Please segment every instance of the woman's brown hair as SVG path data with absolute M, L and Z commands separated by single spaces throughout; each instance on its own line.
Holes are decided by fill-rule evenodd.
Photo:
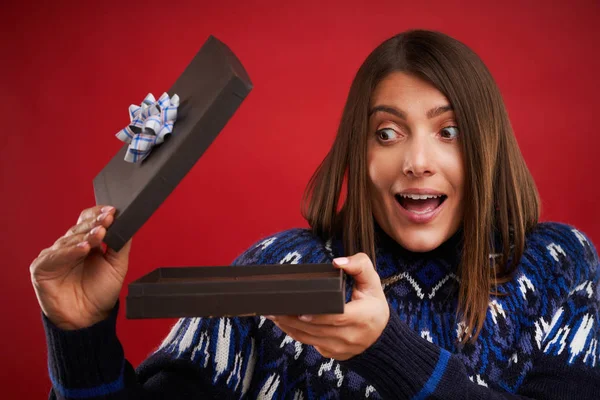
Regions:
M 465 184 L 462 256 L 458 271 L 460 279 L 458 310 L 470 333 L 461 338 L 463 342 L 476 339 L 485 321 L 490 294 L 498 283 L 509 281 L 524 251 L 526 233 L 537 224 L 539 213 L 539 199 L 535 185 L 516 142 L 501 94 L 488 69 L 477 55 L 462 43 L 444 34 L 430 31 L 416 30 L 402 33 L 385 41 L 370 54 L 359 69 L 352 83 L 333 146 L 310 180 L 304 196 L 303 213 L 314 233 L 324 238 L 332 237 L 336 232 L 341 234 L 346 254 L 365 253 L 375 262 L 375 242 L 374 223 L 368 191 L 367 150 L 368 124 L 368 111 L 372 93 L 380 81 L 392 72 L 401 71 L 425 79 L 440 91 L 452 105 L 460 132 L 466 173 Z M 499 237 L 503 255 L 490 264 L 494 237 Z

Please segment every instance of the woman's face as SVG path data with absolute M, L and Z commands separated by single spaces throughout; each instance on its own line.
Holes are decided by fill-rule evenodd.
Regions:
M 385 232 L 408 250 L 422 252 L 433 250 L 447 240 L 458 230 L 463 218 L 464 166 L 460 142 L 460 133 L 450 104 L 443 94 L 429 83 L 417 77 L 401 72 L 394 72 L 381 81 L 374 91 L 370 106 L 367 159 L 370 182 L 369 191 L 375 219 Z

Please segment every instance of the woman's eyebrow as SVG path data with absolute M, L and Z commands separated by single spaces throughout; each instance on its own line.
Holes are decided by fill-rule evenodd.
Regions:
M 406 113 L 403 111 L 392 106 L 384 105 L 380 105 L 373 107 L 368 113 L 368 117 L 377 112 L 383 112 L 391 114 L 401 119 L 407 120 L 406 119 Z
M 453 109 L 451 105 L 445 105 L 443 106 L 439 106 L 427 111 L 426 115 L 428 119 L 431 119 L 441 115 L 449 111 L 452 111 Z
M 405 112 L 395 107 L 387 105 L 377 105 L 370 109 L 368 113 L 368 117 L 377 112 L 383 112 L 391 114 L 401 119 L 407 120 Z M 452 105 L 443 105 L 430 109 L 426 114 L 427 119 L 431 119 L 453 110 Z

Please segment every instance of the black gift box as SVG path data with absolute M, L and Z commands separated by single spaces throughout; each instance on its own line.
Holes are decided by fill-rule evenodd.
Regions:
M 107 246 L 117 251 L 138 231 L 190 170 L 233 115 L 252 88 L 252 84 L 243 66 L 231 50 L 223 43 L 211 36 L 196 55 L 168 92 L 170 96 L 177 94 L 180 98 L 180 104 L 172 135 L 162 144 L 154 148 L 146 159 L 140 163 L 128 163 L 124 159 L 128 147 L 126 143 L 95 178 L 93 182 L 96 204 L 111 205 L 116 208 L 115 220 L 108 230 L 104 240 Z
M 117 251 L 132 237 L 162 203 L 194 165 L 235 112 L 252 88 L 249 78 L 236 56 L 220 41 L 211 36 L 169 91 L 170 96 L 177 94 L 180 100 L 173 132 L 164 143 L 154 148 L 146 159 L 140 163 L 129 163 L 124 160 L 128 147 L 127 143 L 95 178 L 93 183 L 97 203 L 116 207 L 116 216 L 104 239 L 107 246 Z M 126 301 L 126 314 L 128 318 L 161 318 L 242 315 L 315 314 L 344 312 L 344 274 L 329 264 L 311 265 L 276 265 L 240 267 L 182 267 L 160 268 L 131 283 Z
M 342 270 L 337 269 L 330 264 L 284 264 L 276 265 L 214 267 L 180 267 L 160 268 L 131 283 L 126 301 L 126 316 L 133 319 L 140 318 L 209 317 L 252 315 L 289 315 L 339 313 L 344 313 L 345 291 L 345 276 Z

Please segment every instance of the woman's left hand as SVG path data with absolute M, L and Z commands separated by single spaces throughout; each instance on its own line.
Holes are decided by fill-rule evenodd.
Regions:
M 314 347 L 324 357 L 339 360 L 346 360 L 363 352 L 378 340 L 389 320 L 389 307 L 382 288 L 380 279 L 369 257 L 363 253 L 359 253 L 354 256 L 334 259 L 333 264 L 355 278 L 351 301 L 345 305 L 344 314 L 338 314 L 290 316 L 268 316 L 279 328 L 295 340 Z

